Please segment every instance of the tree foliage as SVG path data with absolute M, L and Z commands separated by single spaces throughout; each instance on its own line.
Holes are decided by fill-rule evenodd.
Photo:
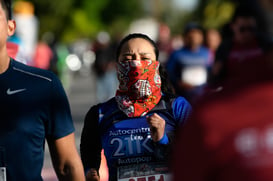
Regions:
M 219 28 L 228 22 L 233 12 L 236 1 L 234 0 L 199 0 L 197 8 L 193 11 L 181 10 L 176 7 L 171 6 L 172 1 L 160 0 L 77 0 L 25 0 L 33 3 L 35 7 L 35 14 L 38 18 L 40 23 L 40 27 L 39 31 L 40 35 L 49 31 L 53 32 L 58 40 L 67 42 L 72 41 L 78 38 L 94 38 L 99 31 L 107 31 L 111 34 L 123 33 L 128 27 L 129 23 L 135 19 L 144 17 L 148 15 L 153 17 L 159 21 L 168 24 L 174 33 L 180 33 L 184 25 L 189 21 L 196 21 L 202 24 L 206 28 Z M 22 0 L 13 0 L 16 1 L 24 1 Z
M 196 15 L 195 16 L 198 22 L 203 25 L 204 28 L 214 28 L 219 29 L 223 26 L 228 22 L 229 22 L 234 11 L 235 7 L 235 2 L 231 0 L 210 0 L 204 1 L 200 0 L 197 9 L 192 13 Z
M 34 4 L 35 10 L 35 14 L 39 20 L 39 34 L 41 35 L 46 32 L 50 31 L 53 32 L 58 40 L 67 42 L 72 41 L 77 38 L 85 37 L 90 38 L 94 37 L 98 31 L 109 29 L 107 31 L 111 32 L 111 31 L 115 32 L 117 28 L 126 28 L 130 21 L 135 18 L 141 15 L 141 1 L 137 0 L 123 1 L 125 0 L 58 0 L 54 1 L 46 0 L 27 0 Z M 19 1 L 21 0 L 14 0 Z M 113 29 L 109 28 L 112 27 Z

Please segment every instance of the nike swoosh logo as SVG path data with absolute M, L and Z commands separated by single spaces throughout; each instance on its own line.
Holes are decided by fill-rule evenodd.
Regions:
M 10 90 L 10 87 L 7 91 L 8 96 L 9 95 L 12 95 L 17 93 L 22 92 L 26 90 L 25 88 L 23 89 L 14 90 Z

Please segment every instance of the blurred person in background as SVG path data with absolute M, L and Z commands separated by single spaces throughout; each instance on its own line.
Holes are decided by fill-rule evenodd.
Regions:
M 18 58 L 17 57 L 18 51 L 19 53 L 19 48 L 20 42 L 19 38 L 14 35 L 12 36 L 10 36 L 7 41 L 7 52 L 9 56 L 10 57 L 14 59 Z
M 226 85 L 223 90 L 203 97 L 197 104 L 193 105 L 194 112 L 191 118 L 179 132 L 174 144 L 174 150 L 172 162 L 173 181 L 189 180 L 195 181 L 273 181 L 273 117 L 272 111 L 273 107 L 273 51 L 266 53 L 262 61 L 256 61 L 255 64 L 260 73 L 255 75 L 255 80 L 242 79 L 239 86 L 231 84 Z M 253 72 L 252 68 L 245 66 L 243 71 L 248 72 Z M 247 74 L 245 77 L 252 76 Z
M 267 28 L 271 36 L 272 39 L 273 37 L 273 22 L 272 24 L 273 20 L 273 1 L 269 0 L 261 0 L 259 1 L 262 11 L 263 15 L 264 15 L 267 26 Z
M 59 180 L 68 181 L 84 181 L 84 176 L 83 167 L 75 145 L 74 128 L 68 101 L 66 95 L 60 82 L 54 74 L 48 71 L 28 66 L 17 61 L 9 57 L 7 51 L 7 39 L 14 34 L 16 26 L 15 21 L 11 19 L 11 0 L 0 0 L 0 86 L 0 120 L 1 124 L 0 129 L 0 180 L 6 181 L 31 180 L 42 180 L 41 173 L 44 156 L 44 145 L 47 140 L 54 168 Z
M 202 97 L 193 107 L 194 111 L 191 118 L 187 123 L 180 131 L 175 142 L 172 164 L 172 169 L 174 174 L 173 181 L 185 180 L 198 181 L 208 181 L 212 180 L 217 181 L 266 181 L 273 180 L 273 118 L 272 114 L 273 104 L 273 56 L 272 45 L 269 39 L 264 40 L 260 37 L 255 17 L 249 9 L 244 7 L 239 6 L 235 13 L 230 26 L 232 35 L 228 30 L 226 35 L 233 37 L 228 47 L 220 47 L 225 54 L 216 53 L 222 56 L 222 61 L 215 63 L 221 63 L 226 66 L 227 73 L 221 83 L 222 89 Z
M 44 33 L 36 45 L 36 47 L 33 60 L 34 62 L 34 67 L 41 68 L 47 70 L 49 70 L 56 74 L 61 79 L 60 72 L 58 69 L 57 64 L 59 60 L 58 58 L 58 54 L 56 46 L 57 46 L 57 42 L 53 33 L 51 32 L 47 32 L 45 33 Z
M 180 49 L 183 45 L 184 43 L 183 38 L 181 34 L 174 34 L 174 36 L 173 34 L 171 38 L 171 42 L 173 50 L 174 51 Z
M 263 63 L 265 59 L 264 57 L 267 52 L 271 51 L 272 43 L 272 39 L 266 32 L 260 31 L 256 17 L 255 11 L 245 6 L 238 6 L 230 23 L 226 27 L 226 31 L 228 36 L 223 36 L 223 40 L 219 48 L 216 53 L 215 61 L 212 70 L 212 76 L 210 79 L 210 84 L 213 87 L 222 87 L 222 84 L 232 84 L 235 86 L 239 86 L 243 82 L 248 82 L 244 79 L 253 80 L 258 75 L 262 73 L 263 69 L 256 66 L 264 66 Z M 227 31 L 229 27 L 230 31 Z
M 16 22 L 17 26 L 15 31 L 16 35 L 16 37 L 20 39 L 19 50 L 16 57 L 16 60 L 26 64 L 29 65 L 34 66 L 34 60 L 33 60 L 38 37 L 38 28 L 39 21 L 37 17 L 35 16 L 34 11 L 35 9 L 33 3 L 26 1 L 15 1 L 13 5 L 13 12 L 14 12 L 13 16 Z
M 171 54 L 166 66 L 170 79 L 174 87 L 176 94 L 181 95 L 187 98 L 191 102 L 196 102 L 194 101 L 203 94 L 204 88 L 207 82 L 207 78 L 212 64 L 212 59 L 211 54 L 209 49 L 204 47 L 203 44 L 204 36 L 202 27 L 198 24 L 194 22 L 189 22 L 186 26 L 183 33 L 184 43 L 183 47 L 180 49 L 175 51 Z
M 115 65 L 114 54 L 116 47 L 116 42 L 111 42 L 110 35 L 106 32 L 100 32 L 97 37 L 96 41 L 93 46 L 93 50 L 95 53 L 95 61 L 92 68 L 94 70 L 96 78 L 96 88 L 97 102 L 103 102 L 114 96 L 118 83 L 116 76 Z
M 214 62 L 216 52 L 220 44 L 221 44 L 222 38 L 220 32 L 216 29 L 210 28 L 205 31 L 205 37 L 204 46 L 208 48 L 212 54 L 212 59 Z
M 164 67 L 170 54 L 173 50 L 171 39 L 171 33 L 170 29 L 167 25 L 162 23 L 162 24 L 159 25 L 159 29 L 158 38 L 156 42 L 157 45 L 159 49 L 159 61 Z
M 47 70 L 51 70 L 51 66 L 53 63 L 51 62 L 55 62 L 56 64 L 56 58 L 55 60 L 53 59 L 57 57 L 55 56 L 53 51 L 49 45 L 50 45 L 50 41 L 51 41 L 49 37 L 48 38 L 48 34 L 44 34 L 41 38 L 41 39 L 36 45 L 36 47 L 33 60 L 33 66 L 39 68 Z M 56 71 L 53 72 L 56 73 Z
M 168 165 L 170 151 L 174 134 L 177 129 L 184 124 L 191 112 L 191 105 L 182 97 L 175 97 L 168 83 L 168 80 L 158 60 L 159 52 L 155 42 L 145 35 L 146 34 L 130 34 L 121 41 L 117 49 L 116 59 L 117 73 L 119 82 L 119 86 L 114 97 L 108 101 L 91 107 L 85 118 L 81 139 L 80 149 L 87 180 L 99 180 L 100 178 L 98 171 L 101 164 L 101 152 L 103 148 L 109 169 L 109 180 L 127 180 L 131 179 L 146 180 L 168 180 L 169 176 Z

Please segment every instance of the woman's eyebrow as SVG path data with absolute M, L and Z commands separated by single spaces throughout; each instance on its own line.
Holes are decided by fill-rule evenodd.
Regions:
M 145 53 L 140 53 L 140 55 L 151 55 L 151 53 L 147 53 L 143 52 Z
M 151 55 L 153 53 L 148 53 L 145 52 L 141 53 L 138 54 L 142 55 Z M 124 53 L 123 56 L 130 56 L 134 54 L 135 53 Z
M 126 53 L 122 54 L 122 56 L 130 56 L 134 54 L 131 53 Z

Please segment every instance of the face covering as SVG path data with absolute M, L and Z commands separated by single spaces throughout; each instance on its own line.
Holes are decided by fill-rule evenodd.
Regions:
M 134 117 L 143 116 L 153 108 L 154 108 L 159 101 L 162 95 L 161 92 L 161 79 L 159 73 L 159 62 L 154 60 L 130 60 L 132 61 L 118 62 L 117 67 L 117 72 L 119 83 L 119 88 L 116 93 L 116 100 L 118 104 L 119 109 L 123 111 L 128 117 Z

